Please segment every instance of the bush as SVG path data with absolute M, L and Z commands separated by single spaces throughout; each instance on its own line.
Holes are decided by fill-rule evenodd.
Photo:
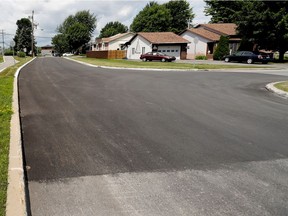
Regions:
M 199 55 L 198 57 L 197 55 L 195 59 L 198 60 L 207 60 L 207 57 L 204 55 Z
M 213 55 L 213 60 L 222 60 L 225 55 L 229 55 L 229 41 L 228 37 L 224 36 L 221 36 L 217 47 Z
M 5 50 L 4 55 L 7 56 L 13 56 L 13 50 Z
M 21 58 L 25 58 L 26 57 L 26 53 L 21 51 L 20 50 L 17 54 L 17 56 Z

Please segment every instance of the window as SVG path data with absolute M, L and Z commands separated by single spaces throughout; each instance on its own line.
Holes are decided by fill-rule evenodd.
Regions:
M 166 50 L 162 50 L 162 52 L 166 52 Z
M 174 52 L 174 50 L 171 50 L 171 52 Z
M 167 50 L 167 52 L 170 52 L 170 50 Z
M 175 52 L 179 52 L 179 50 L 175 50 Z
M 135 53 L 135 48 L 132 48 L 132 55 L 136 54 Z
M 145 54 L 145 47 L 142 47 L 142 54 Z
M 161 50 L 158 50 L 158 52 L 161 52 Z

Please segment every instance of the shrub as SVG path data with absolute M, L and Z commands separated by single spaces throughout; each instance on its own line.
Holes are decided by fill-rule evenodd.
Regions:
M 213 60 L 222 60 L 225 55 L 229 55 L 229 41 L 228 37 L 224 36 L 221 36 L 217 47 L 213 55 Z
M 20 50 L 17 54 L 17 56 L 21 58 L 25 58 L 26 57 L 26 53 L 21 51 Z
M 7 56 L 13 56 L 13 50 L 5 50 L 4 55 Z
M 195 59 L 198 60 L 207 60 L 207 57 L 204 55 L 198 55 L 198 57 L 197 55 Z

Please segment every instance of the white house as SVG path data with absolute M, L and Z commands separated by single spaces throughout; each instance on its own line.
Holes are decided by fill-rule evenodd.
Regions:
M 180 36 L 186 39 L 191 42 L 187 50 L 187 59 L 194 59 L 195 56 L 202 55 L 209 57 L 207 58 L 212 58 L 216 47 L 221 35 L 228 36 L 229 40 L 229 47 L 231 53 L 236 51 L 239 47 L 241 40 L 237 35 L 236 28 L 237 28 L 236 24 L 230 23 L 218 23 L 214 24 L 199 24 L 194 28 L 188 29 L 181 33 Z
M 148 52 L 155 51 L 161 52 L 176 57 L 176 59 L 186 59 L 187 52 L 187 44 L 190 42 L 172 32 L 142 32 L 135 34 L 127 44 L 128 45 L 127 54 L 127 59 L 139 59 L 140 55 Z
M 96 39 L 96 42 L 92 48 L 92 51 L 96 51 L 111 50 L 124 50 L 125 48 L 125 43 L 127 43 L 134 35 L 134 33 L 129 32 L 127 33 L 117 34 L 113 36 L 106 38 L 100 38 Z

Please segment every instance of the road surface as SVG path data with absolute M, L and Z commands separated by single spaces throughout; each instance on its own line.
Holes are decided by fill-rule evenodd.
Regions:
M 288 101 L 272 94 L 263 87 L 268 83 L 288 78 L 284 76 L 257 73 L 154 71 L 114 70 L 88 67 L 62 58 L 39 58 L 24 68 L 19 76 L 19 89 L 24 151 L 26 160 L 31 211 L 32 215 L 62 215 L 106 215 L 174 215 L 288 215 L 288 123 Z

